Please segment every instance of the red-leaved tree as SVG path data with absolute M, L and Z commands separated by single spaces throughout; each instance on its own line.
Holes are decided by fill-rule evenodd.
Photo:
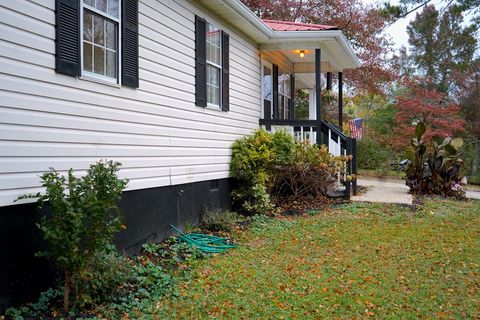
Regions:
M 425 79 L 408 79 L 403 82 L 406 89 L 404 94 L 397 97 L 396 107 L 398 111 L 395 117 L 396 126 L 393 130 L 393 147 L 398 150 L 403 150 L 409 146 L 410 139 L 414 136 L 416 123 L 423 120 L 427 129 L 424 138 L 428 140 L 450 136 L 463 131 L 464 120 L 459 117 L 459 106 L 449 101 L 446 95 L 435 90 L 433 84 L 429 81 Z

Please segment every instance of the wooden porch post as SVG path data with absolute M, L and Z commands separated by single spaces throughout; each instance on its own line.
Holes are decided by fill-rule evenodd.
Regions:
M 333 90 L 332 89 L 332 74 L 331 72 L 327 72 L 326 77 L 327 82 L 326 85 L 326 89 L 329 91 Z
M 316 137 L 316 143 L 319 147 L 323 142 L 322 134 L 321 107 L 321 49 L 315 49 L 315 80 L 316 86 L 315 84 L 316 116 L 316 124 L 317 122 L 316 128 L 317 132 Z
M 343 132 L 343 74 L 342 72 L 338 72 L 338 112 L 339 112 L 338 116 L 339 126 L 340 131 Z

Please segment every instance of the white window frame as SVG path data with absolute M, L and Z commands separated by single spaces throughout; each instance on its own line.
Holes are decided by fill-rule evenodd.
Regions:
M 80 2 L 80 47 L 81 66 L 80 69 L 80 78 L 83 78 L 109 84 L 113 84 L 118 85 L 121 83 L 121 46 L 122 42 L 121 33 L 121 12 L 122 14 L 121 0 L 118 0 L 118 8 L 119 16 L 120 17 L 116 18 L 108 14 L 89 5 L 84 3 L 84 0 L 79 0 Z M 117 69 L 117 77 L 115 78 L 100 75 L 93 72 L 85 71 L 83 70 L 84 60 L 83 54 L 84 48 L 83 32 L 84 26 L 83 27 L 84 14 L 85 10 L 88 10 L 103 17 L 105 19 L 113 21 L 117 24 Z M 107 2 L 107 13 L 108 11 L 108 0 Z M 106 55 L 105 57 L 105 64 L 106 62 Z
M 263 82 L 264 74 L 264 69 L 265 67 L 269 69 L 270 69 L 270 78 L 271 76 L 270 85 L 270 95 L 271 93 L 270 102 L 270 113 L 273 117 L 273 96 L 274 92 L 273 87 L 273 65 L 272 63 L 267 61 L 267 60 L 262 59 L 261 70 L 261 98 L 262 96 L 261 111 L 262 119 L 265 117 L 264 112 L 265 107 L 264 104 L 264 98 L 265 94 Z
M 278 100 L 278 104 L 277 108 L 279 109 L 281 100 L 280 96 L 284 97 L 284 101 L 288 101 L 286 106 L 284 105 L 282 106 L 283 110 L 283 114 L 281 119 L 288 119 L 287 114 L 287 109 L 289 113 L 290 111 L 290 102 L 292 94 L 292 92 L 290 92 L 290 96 L 289 96 L 284 93 L 281 93 L 279 89 L 278 92 L 278 96 L 279 94 Z M 281 75 L 288 74 L 289 76 L 290 86 L 287 91 L 291 91 L 291 87 L 292 75 L 285 69 L 280 69 L 280 67 L 278 73 L 278 77 L 279 79 Z M 285 92 L 286 87 L 284 87 L 284 92 Z M 277 82 L 280 84 L 280 81 Z M 286 83 L 282 84 L 285 85 L 285 84 Z
M 223 84 L 222 79 L 223 71 L 222 66 L 208 60 L 207 54 L 207 50 L 208 44 L 207 44 L 205 48 L 206 52 L 205 53 L 206 57 L 207 71 L 206 69 L 207 75 L 207 81 L 205 85 L 206 85 L 207 89 L 207 107 L 221 108 L 222 102 L 222 86 Z M 208 65 L 212 66 L 219 69 L 219 104 L 215 104 L 210 102 L 208 102 Z M 209 24 L 219 31 L 220 35 L 220 63 L 222 63 L 223 59 L 223 52 L 222 33 L 222 29 L 221 29 L 214 24 L 207 21 L 206 22 L 206 33 L 207 33 L 208 33 L 208 26 Z M 208 38 L 207 34 L 206 34 L 206 38 L 205 41 L 208 42 Z

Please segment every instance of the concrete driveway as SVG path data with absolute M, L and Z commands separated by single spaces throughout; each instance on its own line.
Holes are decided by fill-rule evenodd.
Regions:
M 412 205 L 412 195 L 408 193 L 409 189 L 405 184 L 404 180 L 364 178 L 359 178 L 356 185 L 360 186 L 367 187 L 368 191 L 362 195 L 352 197 L 350 201 L 359 202 L 395 203 L 398 204 Z M 466 198 L 480 200 L 480 190 L 468 189 L 466 193 Z
M 359 202 L 367 202 L 390 203 L 412 205 L 412 195 L 408 193 L 409 189 L 403 180 L 394 180 L 372 179 L 359 178 L 356 185 L 360 186 L 367 187 L 368 191 L 362 195 L 352 197 L 350 201 Z

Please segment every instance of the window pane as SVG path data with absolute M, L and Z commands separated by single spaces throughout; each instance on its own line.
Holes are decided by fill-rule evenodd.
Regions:
M 113 16 L 117 18 L 118 18 L 119 12 L 119 1 L 117 0 L 108 0 L 108 14 Z
M 92 14 L 85 10 L 84 12 L 83 21 L 83 38 L 84 40 L 92 42 L 93 24 L 92 25 L 93 18 Z
M 207 68 L 207 102 L 210 103 L 214 104 L 219 105 L 220 97 L 220 69 L 210 65 L 208 65 Z
M 291 97 L 290 90 L 291 92 L 291 83 L 290 74 L 286 74 L 288 73 L 284 74 L 285 79 L 284 83 L 285 87 L 284 92 L 286 96 Z
M 271 75 L 269 74 L 264 73 L 263 80 L 263 97 L 266 101 L 267 100 L 271 101 L 272 95 L 272 90 Z
M 108 50 L 106 52 L 106 59 L 107 57 L 106 64 L 106 76 L 114 78 L 116 78 L 116 70 L 117 66 L 116 59 L 116 52 Z
M 105 74 L 105 49 L 95 46 L 94 49 L 94 72 L 98 74 L 103 75 Z
M 222 64 L 221 63 L 221 47 L 220 30 L 211 24 L 207 23 L 207 61 L 209 61 L 218 65 Z
M 104 46 L 104 36 L 105 38 L 104 29 L 104 24 L 105 20 L 99 16 L 95 15 L 94 16 L 94 43 L 100 45 Z
M 279 72 L 278 81 L 278 91 L 280 94 L 284 94 L 284 90 L 285 86 L 284 84 L 285 80 L 284 74 L 281 72 Z
M 106 21 L 106 35 L 105 33 L 106 39 L 106 47 L 110 49 L 116 50 L 116 28 L 114 23 L 109 21 Z
M 96 4 L 95 7 L 99 10 L 105 12 L 107 12 L 107 0 L 96 0 Z
M 83 2 L 88 5 L 93 6 L 94 6 L 94 4 L 95 0 L 84 0 Z
M 93 58 L 92 51 L 93 49 L 91 44 L 84 42 L 83 45 L 83 70 L 87 71 L 92 72 Z
M 215 66 L 208 66 L 207 83 L 212 85 L 215 86 L 219 86 L 219 68 L 213 67 Z

